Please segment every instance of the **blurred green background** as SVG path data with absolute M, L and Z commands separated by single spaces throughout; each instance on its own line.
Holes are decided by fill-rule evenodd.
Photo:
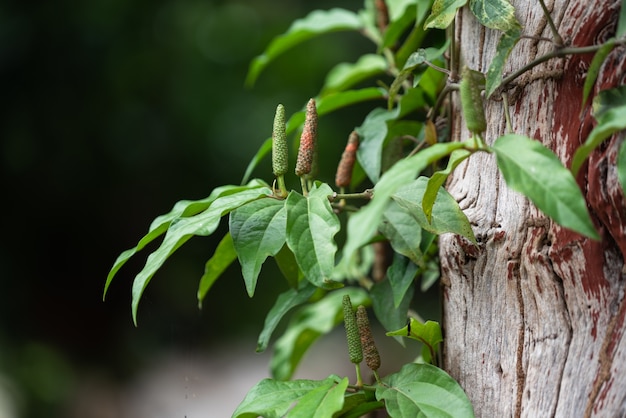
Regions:
M 53 2 L 4 1 L 0 7 L 0 78 L 2 85 L 0 121 L 3 238 L 0 256 L 0 393 L 8 393 L 23 417 L 54 417 L 66 415 L 69 400 L 85 375 L 96 374 L 121 384 L 141 370 L 153 353 L 174 346 L 205 349 L 238 333 L 249 333 L 251 353 L 266 311 L 284 285 L 269 269 L 260 281 L 257 298 L 248 300 L 238 271 L 234 266 L 212 289 L 199 312 L 195 292 L 206 261 L 221 236 L 192 240 L 155 276 L 140 304 L 138 329 L 133 326 L 130 315 L 130 289 L 133 278 L 143 264 L 140 256 L 128 263 L 113 281 L 106 302 L 102 302 L 103 285 L 109 269 L 120 252 L 135 245 L 155 217 L 168 211 L 177 200 L 204 198 L 217 185 L 239 183 L 249 160 L 270 133 L 276 104 L 283 103 L 290 114 L 300 109 L 321 87 L 325 72 L 340 61 L 351 61 L 374 47 L 354 32 L 326 35 L 284 55 L 263 73 L 253 90 L 242 86 L 250 59 L 261 53 L 271 38 L 285 31 L 293 20 L 316 8 L 344 7 L 356 11 L 363 3 L 348 1 L 191 0 L 147 1 L 94 0 L 87 2 L 60 0 Z M 322 119 L 320 126 L 321 152 L 329 169 L 321 173 L 329 181 L 349 132 L 364 116 L 352 107 Z M 253 174 L 271 182 L 269 161 Z

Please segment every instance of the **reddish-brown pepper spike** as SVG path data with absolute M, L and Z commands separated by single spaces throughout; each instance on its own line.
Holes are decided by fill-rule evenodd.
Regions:
M 385 32 L 388 26 L 389 22 L 389 14 L 387 6 L 384 0 L 375 0 L 376 17 L 377 25 L 382 34 Z
M 312 165 L 317 139 L 317 129 L 318 117 L 316 107 L 315 99 L 311 99 L 307 102 L 305 121 L 303 131 L 300 140 L 300 144 L 297 159 L 295 173 L 298 176 L 302 176 L 310 173 Z
M 336 172 L 335 185 L 340 188 L 346 188 L 350 186 L 353 168 L 356 160 L 356 154 L 359 144 L 359 137 L 356 131 L 352 131 L 349 137 L 348 142 L 343 153 Z

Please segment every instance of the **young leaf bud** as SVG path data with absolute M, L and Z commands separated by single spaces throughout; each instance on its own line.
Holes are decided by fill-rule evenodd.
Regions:
M 288 169 L 288 149 L 287 145 L 286 132 L 285 109 L 283 105 L 279 104 L 276 109 L 273 126 L 272 137 L 272 167 L 274 175 L 279 176 L 284 175 Z
M 356 315 L 356 319 L 360 337 L 363 353 L 367 365 L 372 371 L 377 371 L 380 366 L 381 362 L 379 354 L 372 335 L 367 312 L 364 306 L 360 305 L 357 309 Z
M 363 354 L 359 332 L 356 320 L 356 316 L 353 310 L 349 295 L 343 295 L 343 304 L 344 322 L 347 338 L 350 361 L 355 364 L 361 363 L 363 359 Z
M 303 131 L 300 139 L 300 143 L 295 172 L 297 176 L 302 176 L 311 172 L 317 137 L 317 129 L 318 117 L 316 107 L 315 99 L 311 99 L 307 102 L 305 121 Z
M 335 182 L 337 187 L 350 187 L 353 168 L 356 160 L 356 154 L 359 144 L 359 137 L 356 131 L 352 131 L 349 137 L 348 142 L 343 153 L 336 172 Z

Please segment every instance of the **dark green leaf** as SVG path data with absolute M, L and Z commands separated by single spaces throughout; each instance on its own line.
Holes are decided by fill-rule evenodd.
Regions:
M 416 180 L 398 189 L 392 197 L 395 201 L 412 215 L 423 229 L 437 235 L 445 233 L 454 233 L 465 237 L 475 244 L 475 238 L 468 219 L 462 211 L 454 198 L 444 188 L 439 188 L 435 202 L 433 212 L 430 221 L 427 219 L 422 206 L 423 198 L 428 182 L 428 178 L 421 177 Z
M 227 233 L 219 243 L 213 255 L 206 263 L 204 273 L 200 280 L 199 287 L 197 293 L 198 305 L 201 310 L 202 307 L 202 303 L 206 295 L 214 283 L 231 264 L 237 257 L 237 256 L 233 243 L 231 234 Z
M 387 68 L 387 62 L 382 56 L 373 54 L 365 54 L 360 57 L 356 63 L 342 63 L 335 66 L 332 70 L 328 72 L 321 94 L 319 95 L 323 97 L 332 92 L 343 91 L 350 87 L 374 76 L 379 74 L 383 74 Z
M 335 265 L 335 254 L 337 250 L 337 246 L 334 241 L 334 237 L 340 228 L 339 220 L 333 211 L 328 198 L 334 192 L 327 184 L 323 184 L 319 187 L 314 187 L 307 198 L 292 191 L 286 200 L 287 214 L 287 244 L 294 254 L 300 268 L 309 281 L 319 287 L 330 288 L 340 286 L 340 284 L 330 279 Z
M 350 30 L 358 30 L 362 28 L 363 24 L 359 16 L 352 12 L 344 9 L 336 8 L 327 11 L 319 10 L 312 11 L 309 15 L 304 18 L 294 21 L 290 28 L 284 34 L 274 38 L 262 55 L 256 57 L 251 63 L 246 80 L 246 84 L 250 86 L 254 84 L 261 71 L 273 60 L 287 50 L 305 41 L 322 34 L 339 31 Z
M 515 10 L 508 0 L 470 0 L 470 9 L 480 23 L 489 28 L 499 30 L 506 32 L 517 30 L 521 27 L 515 16 Z
M 426 20 L 424 28 L 432 28 L 445 29 L 450 25 L 454 18 L 458 9 L 464 6 L 467 2 L 467 0 L 435 0 L 432 7 L 432 11 L 430 15 Z
M 512 50 L 519 40 L 521 35 L 521 29 L 514 29 L 506 33 L 503 33 L 496 48 L 496 53 L 486 74 L 485 96 L 488 98 L 494 93 L 499 86 L 502 80 L 502 75 L 504 70 L 504 66 Z
M 341 379 L 335 376 L 330 376 L 322 381 L 306 380 L 296 380 L 284 382 L 271 379 L 264 379 L 251 389 L 232 415 L 233 418 L 255 418 L 259 416 L 266 418 L 280 418 L 285 416 L 294 403 L 300 402 L 311 396 L 315 396 L 325 392 L 330 392 L 335 388 L 343 389 L 338 392 L 343 392 L 348 383 L 347 378 Z M 343 393 L 341 393 L 341 401 L 337 400 L 337 393 L 333 392 L 331 398 L 326 401 L 331 403 L 325 404 L 330 410 L 333 403 L 343 403 Z M 341 409 L 341 405 L 328 415 L 308 415 L 312 416 L 323 416 L 330 417 L 334 411 Z
M 181 217 L 172 221 L 161 244 L 148 258 L 144 267 L 134 280 L 132 290 L 132 311 L 133 319 L 136 325 L 138 305 L 144 290 L 155 273 L 172 254 L 194 235 L 201 236 L 207 236 L 213 233 L 219 224 L 221 217 L 250 201 L 263 197 L 272 196 L 272 190 L 266 187 L 256 187 L 254 188 L 240 188 L 239 192 L 232 194 L 227 194 L 216 198 L 206 210 L 192 217 Z
M 383 41 L 383 47 L 392 47 L 399 39 L 416 19 L 416 4 L 415 0 L 403 0 L 388 3 L 389 8 L 390 20 L 389 24 L 384 34 Z
M 246 169 L 242 180 L 242 184 L 247 182 L 257 165 L 271 152 L 272 148 L 272 138 L 270 137 L 265 140 L 257 152 L 251 160 L 248 165 Z
M 583 88 L 583 97 L 581 106 L 584 107 L 591 91 L 595 83 L 601 67 L 609 53 L 613 50 L 616 40 L 615 38 L 611 38 L 604 43 L 604 44 L 596 53 L 588 68 Z
M 377 283 L 370 289 L 370 296 L 372 299 L 372 307 L 378 320 L 386 330 L 393 329 L 397 329 L 406 324 L 408 312 L 415 288 L 414 286 L 409 286 L 403 296 L 397 308 L 391 309 L 389 308 L 395 305 L 395 298 L 394 289 L 388 279 Z
M 441 188 L 452 171 L 463 161 L 472 154 L 470 151 L 462 149 L 458 150 L 455 150 L 450 156 L 446 169 L 435 172 L 428 181 L 422 202 L 422 207 L 428 221 L 431 222 L 433 206 L 440 188 Z
M 266 316 L 264 327 L 258 338 L 256 352 L 263 352 L 268 346 L 272 334 L 282 318 L 293 308 L 302 304 L 309 300 L 315 292 L 317 288 L 309 282 L 304 281 L 302 289 L 291 289 L 279 295 L 275 303 Z
M 442 417 L 469 418 L 474 417 L 472 405 L 463 390 L 456 381 L 443 370 L 428 364 L 419 364 L 411 363 L 403 366 L 400 372 L 390 375 L 383 379 L 384 385 L 378 386 L 376 392 L 377 399 L 384 400 L 388 413 L 393 417 Z
M 413 216 L 405 209 L 397 204 L 395 201 L 391 200 L 383 215 L 383 219 L 379 227 L 379 232 L 389 240 L 392 247 L 396 252 L 407 257 L 416 264 L 422 264 L 423 255 L 420 248 L 421 240 L 421 227 L 414 216 Z
M 594 239 L 599 239 L 598 235 L 588 213 L 585 200 L 573 176 L 562 164 L 556 155 L 539 142 L 523 136 L 512 134 L 499 137 L 492 146 L 497 156 L 497 164 L 502 173 L 507 184 L 510 188 L 526 196 L 543 212 L 559 224 L 567 228 Z
M 359 288 L 347 288 L 330 292 L 318 301 L 305 306 L 297 311 L 290 321 L 284 333 L 274 344 L 274 351 L 271 361 L 270 368 L 273 377 L 279 380 L 290 379 L 303 356 L 312 344 L 322 335 L 326 334 L 342 321 L 343 315 L 342 300 L 344 295 L 348 294 L 354 305 L 360 305 L 369 306 L 370 302 L 366 291 Z M 348 362 L 348 351 L 346 346 L 345 357 Z
M 176 219 L 195 215 L 207 209 L 218 197 L 236 193 L 249 189 L 263 187 L 267 187 L 266 183 L 260 180 L 251 180 L 246 186 L 240 186 L 228 185 L 216 188 L 212 192 L 207 198 L 195 201 L 185 200 L 177 202 L 169 213 L 157 217 L 151 224 L 148 232 L 139 242 L 137 246 L 122 253 L 118 257 L 108 275 L 103 295 L 104 297 L 113 278 L 119 269 L 134 255 L 141 250 L 148 244 L 166 232 L 171 223 Z
M 409 259 L 398 254 L 395 254 L 392 263 L 387 272 L 387 278 L 392 289 L 394 303 L 393 307 L 397 309 L 405 298 L 407 291 L 412 284 L 418 271 L 418 266 Z
M 430 164 L 449 154 L 456 149 L 463 148 L 466 143 L 458 142 L 436 144 L 410 157 L 401 160 L 382 175 L 374 190 L 374 197 L 366 206 L 350 217 L 347 227 L 347 240 L 343 250 L 343 259 L 350 260 L 358 248 L 370 241 L 379 225 L 390 198 L 400 187 L 414 180 L 417 175 Z
M 267 257 L 276 255 L 284 245 L 286 238 L 286 223 L 287 213 L 284 201 L 276 199 L 259 199 L 246 204 L 234 210 L 230 216 L 229 227 L 232 235 L 234 247 L 240 262 L 247 292 L 251 298 L 254 294 L 256 284 L 261 268 Z
M 295 289 L 303 276 L 303 275 L 297 264 L 297 262 L 293 253 L 286 244 L 281 249 L 274 257 L 276 263 L 287 282 L 289 286 Z

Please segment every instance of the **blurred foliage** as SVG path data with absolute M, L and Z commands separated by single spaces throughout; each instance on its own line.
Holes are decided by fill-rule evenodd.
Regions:
M 103 280 L 119 249 L 131 247 L 156 215 L 166 212 L 177 199 L 205 197 L 216 184 L 239 183 L 247 163 L 270 132 L 275 105 L 280 101 L 293 113 L 314 94 L 327 70 L 339 61 L 358 57 L 364 49 L 361 38 L 348 34 L 334 36 L 333 42 L 314 41 L 283 56 L 263 74 L 252 91 L 243 87 L 248 64 L 276 34 L 283 32 L 291 21 L 314 8 L 351 6 L 349 1 L 286 1 L 277 3 L 267 0 L 211 1 L 105 1 L 75 2 L 63 0 L 54 2 L 4 2 L 0 7 L 0 78 L 2 85 L 0 129 L 4 232 L 0 257 L 0 378 L 5 374 L 18 395 L 24 416 L 53 416 L 84 369 L 104 370 L 115 378 L 124 378 L 140 367 L 148 352 L 177 344 L 209 345 L 233 328 L 212 319 L 220 310 L 232 315 L 239 331 L 259 332 L 263 316 L 252 314 L 271 305 L 260 288 L 254 301 L 246 298 L 239 270 L 232 269 L 229 280 L 221 280 L 200 313 L 195 307 L 197 285 L 209 246 L 218 244 L 214 239 L 199 240 L 177 255 L 177 262 L 161 271 L 145 297 L 141 328 L 133 328 L 128 307 L 130 282 L 142 263 L 130 263 L 112 288 L 106 303 L 101 302 Z M 320 132 L 321 146 L 340 152 L 348 132 L 358 123 L 347 109 L 328 119 Z M 265 280 L 266 290 L 279 283 Z M 269 165 L 257 168 L 270 176 Z

